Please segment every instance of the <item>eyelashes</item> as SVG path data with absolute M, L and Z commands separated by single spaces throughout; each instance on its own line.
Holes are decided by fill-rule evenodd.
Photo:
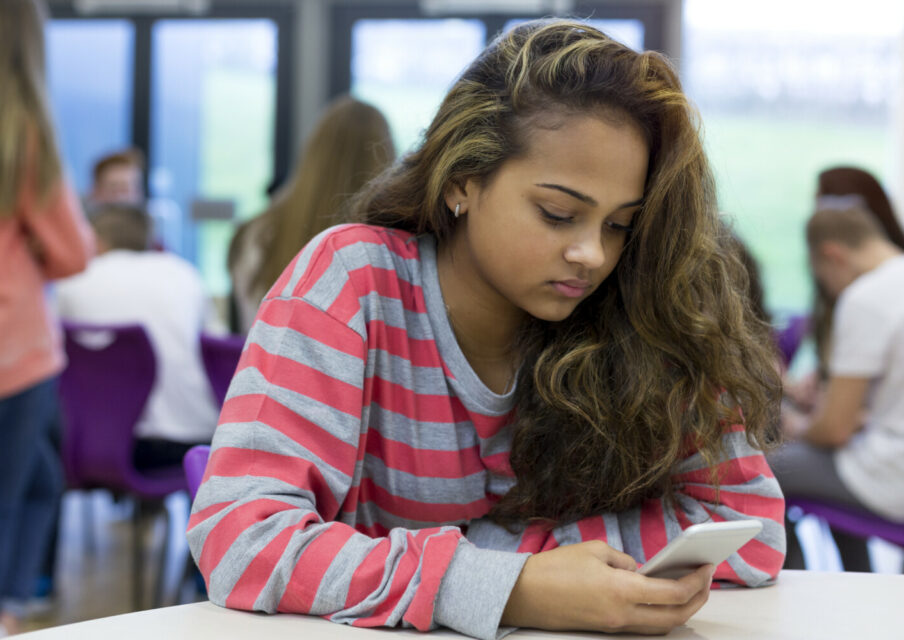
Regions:
M 615 222 L 611 222 L 607 221 L 606 224 L 614 230 L 629 233 L 635 228 L 631 225 L 623 225 Z
M 553 214 L 540 205 L 536 205 L 543 219 L 555 228 L 563 224 L 567 224 L 573 222 L 574 216 L 561 216 Z M 606 221 L 605 225 L 610 229 L 617 232 L 630 233 L 633 229 L 633 225 L 625 225 L 612 221 Z
M 543 207 L 538 205 L 538 208 L 543 218 L 555 226 L 565 223 L 571 222 L 573 218 L 569 216 L 561 216 L 555 215 L 551 213 Z

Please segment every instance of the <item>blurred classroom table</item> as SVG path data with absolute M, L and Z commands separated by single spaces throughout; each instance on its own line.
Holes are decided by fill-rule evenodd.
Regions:
M 904 575 L 784 571 L 775 586 L 759 589 L 727 589 L 714 591 L 706 605 L 685 625 L 668 633 L 669 640 L 803 640 L 814 639 L 899 640 L 904 637 Z M 229 610 L 204 602 L 145 611 L 46 629 L 22 635 L 23 640 L 198 640 L 263 638 L 269 640 L 388 640 L 395 637 L 426 640 L 433 638 L 465 638 L 445 628 L 425 635 L 413 630 L 361 629 L 332 623 L 320 618 L 281 614 L 273 616 Z M 596 637 L 600 634 L 519 630 L 507 637 L 558 640 Z M 650 636 L 617 635 L 618 640 L 646 638 Z

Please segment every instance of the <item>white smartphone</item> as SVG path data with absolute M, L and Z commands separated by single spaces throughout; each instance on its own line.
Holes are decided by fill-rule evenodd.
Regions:
M 759 520 L 748 519 L 733 521 L 701 523 L 690 526 L 670 542 L 652 558 L 638 569 L 638 573 L 652 577 L 677 579 L 695 570 L 705 564 L 717 565 L 721 563 L 761 531 L 763 525 Z

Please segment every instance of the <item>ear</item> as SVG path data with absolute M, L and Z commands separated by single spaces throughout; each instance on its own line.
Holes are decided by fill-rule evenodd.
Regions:
M 460 213 L 465 213 L 468 208 L 468 186 L 472 183 L 469 181 L 462 185 L 453 182 L 448 186 L 444 194 L 445 202 L 450 211 L 455 211 L 456 205 L 460 205 Z

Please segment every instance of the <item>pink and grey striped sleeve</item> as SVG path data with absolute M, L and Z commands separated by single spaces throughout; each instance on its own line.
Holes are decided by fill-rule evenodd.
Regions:
M 392 527 L 385 536 L 372 536 L 358 530 L 353 522 L 366 450 L 367 376 L 367 336 L 352 328 L 360 310 L 351 280 L 326 274 L 336 263 L 326 253 L 351 232 L 304 251 L 283 275 L 262 304 L 223 407 L 205 476 L 194 503 L 187 534 L 192 553 L 207 582 L 210 600 L 227 608 L 320 615 L 334 621 L 360 626 L 410 626 L 425 631 L 442 623 L 477 637 L 495 638 L 502 608 L 527 556 L 477 549 L 466 541 L 458 526 Z M 436 619 L 435 610 L 441 583 L 454 559 L 464 573 L 477 564 L 499 575 L 495 618 L 474 626 Z M 321 309 L 303 296 L 313 287 L 340 288 L 327 296 L 335 301 L 329 309 Z

